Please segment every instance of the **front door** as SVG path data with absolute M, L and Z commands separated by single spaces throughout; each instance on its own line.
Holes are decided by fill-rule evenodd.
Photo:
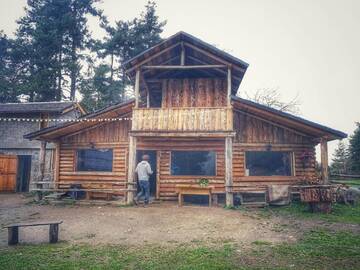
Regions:
M 150 183 L 150 195 L 153 197 L 157 196 L 156 195 L 156 177 L 157 173 L 156 171 L 157 167 L 156 164 L 157 160 L 156 151 L 154 150 L 137 150 L 136 156 L 137 164 L 142 160 L 142 156 L 145 154 L 149 155 L 150 159 L 149 161 L 151 168 L 153 172 L 149 179 Z M 138 192 L 140 191 L 139 189 L 139 185 L 137 185 L 138 187 Z
M 30 175 L 31 169 L 31 155 L 19 155 L 18 158 L 18 167 L 17 176 L 16 191 L 19 192 L 28 192 L 29 190 Z

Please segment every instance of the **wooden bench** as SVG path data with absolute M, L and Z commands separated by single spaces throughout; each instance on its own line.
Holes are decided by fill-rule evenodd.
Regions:
M 176 185 L 176 191 L 178 194 L 178 202 L 179 206 L 182 206 L 183 204 L 183 196 L 186 195 L 205 195 L 209 196 L 209 207 L 211 207 L 212 195 L 212 190 L 215 188 L 212 186 L 208 186 L 204 187 L 197 185 Z
M 14 245 L 18 244 L 19 240 L 19 227 L 43 226 L 49 225 L 49 242 L 52 243 L 56 243 L 58 242 L 58 238 L 59 224 L 63 223 L 61 222 L 63 221 L 56 221 L 54 222 L 45 222 L 31 223 L 27 223 L 11 224 L 3 227 L 8 229 L 8 245 Z

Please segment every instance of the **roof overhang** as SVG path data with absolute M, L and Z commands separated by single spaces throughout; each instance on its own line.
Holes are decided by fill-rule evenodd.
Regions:
M 124 63 L 123 66 L 130 79 L 134 81 L 137 69 L 143 69 L 142 75 L 145 79 L 149 80 L 170 78 L 174 78 L 183 76 L 188 77 L 205 77 L 210 76 L 227 77 L 227 68 L 231 67 L 232 83 L 232 93 L 236 94 L 238 88 L 249 65 L 245 62 L 219 49 L 214 46 L 199 39 L 187 33 L 181 31 L 145 51 Z M 185 66 L 198 67 L 196 68 L 178 68 L 171 69 L 165 67 L 173 66 L 177 66 L 181 61 L 182 50 L 184 52 Z M 165 66 L 163 69 L 146 68 L 150 66 Z M 204 66 L 212 66 L 211 70 Z M 199 67 L 203 64 L 204 68 Z
M 129 101 L 113 105 L 97 111 L 93 113 L 88 114 L 81 117 L 74 122 L 67 122 L 57 125 L 53 126 L 34 132 L 24 135 L 24 139 L 50 141 L 55 141 L 64 136 L 70 135 L 83 129 L 90 128 L 99 124 L 99 122 L 95 119 L 106 119 L 117 118 L 122 117 L 132 112 L 132 108 L 134 105 L 134 99 L 129 100 Z M 88 121 L 90 120 L 94 120 L 96 121 Z
M 255 102 L 234 96 L 232 96 L 232 103 L 235 110 L 237 109 L 250 114 L 287 127 L 296 131 L 306 134 L 311 137 L 315 139 L 324 139 L 328 141 L 346 138 L 347 134 L 341 131 L 330 128 L 325 126 L 302 118 Z

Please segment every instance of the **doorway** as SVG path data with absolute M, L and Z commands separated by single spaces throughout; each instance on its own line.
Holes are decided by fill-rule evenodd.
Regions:
M 29 190 L 30 177 L 31 167 L 31 155 L 18 155 L 18 168 L 17 173 L 16 188 L 16 192 L 28 192 Z
M 1 154 L 0 157 L 0 192 L 15 192 L 16 190 L 16 180 L 17 172 L 18 160 L 16 155 L 9 155 Z
M 157 170 L 156 172 L 157 166 L 157 152 L 154 150 L 137 150 L 136 155 L 137 164 L 142 160 L 142 156 L 145 154 L 149 155 L 149 161 L 151 168 L 153 172 L 149 179 L 150 183 L 150 195 L 151 197 L 155 197 L 156 196 L 157 182 Z M 141 191 L 140 190 L 140 188 L 138 184 L 137 186 L 137 192 Z

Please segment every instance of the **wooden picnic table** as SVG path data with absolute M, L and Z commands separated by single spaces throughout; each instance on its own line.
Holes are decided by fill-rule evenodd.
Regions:
M 176 191 L 178 194 L 178 202 L 179 206 L 182 206 L 183 204 L 183 196 L 186 195 L 205 195 L 209 196 L 209 207 L 211 207 L 212 196 L 212 192 L 214 188 L 213 186 L 208 186 L 192 185 L 178 184 L 180 185 L 176 185 Z

